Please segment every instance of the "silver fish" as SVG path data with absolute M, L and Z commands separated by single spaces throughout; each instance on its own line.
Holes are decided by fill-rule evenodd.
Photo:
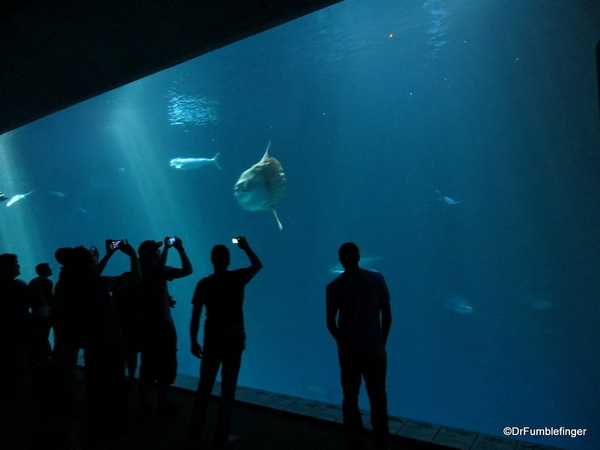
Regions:
M 7 207 L 10 206 L 16 202 L 31 194 L 34 191 L 31 191 L 25 194 L 19 194 L 14 196 L 10 199 L 6 205 Z
M 185 170 L 194 169 L 211 164 L 215 164 L 220 170 L 221 168 L 217 159 L 220 153 L 218 153 L 212 158 L 175 158 L 170 161 L 170 166 L 176 169 L 181 170 Z

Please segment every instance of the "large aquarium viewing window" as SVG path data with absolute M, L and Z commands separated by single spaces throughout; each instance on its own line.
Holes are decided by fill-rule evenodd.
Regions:
M 504 427 L 587 429 L 585 436 L 517 436 L 518 440 L 575 450 L 600 449 L 600 139 L 595 47 L 600 38 L 600 3 L 589 1 L 562 2 L 427 0 L 400 1 L 349 0 L 135 82 L 0 136 L 0 191 L 17 201 L 0 203 L 0 252 L 18 254 L 24 281 L 32 279 L 36 265 L 48 261 L 58 275 L 54 251 L 61 246 L 104 246 L 104 239 L 128 239 L 136 249 L 143 240 L 180 236 L 195 270 L 192 276 L 169 283 L 179 341 L 179 372 L 198 376 L 199 362 L 189 352 L 191 301 L 196 282 L 213 272 L 209 252 L 216 243 L 231 247 L 233 269 L 248 265 L 247 258 L 230 240 L 244 234 L 265 267 L 247 287 L 244 307 L 248 339 L 238 384 L 338 404 L 342 402 L 336 346 L 325 325 L 325 286 L 341 272 L 336 250 L 344 241 L 356 242 L 361 250 L 361 266 L 384 274 L 391 294 L 393 321 L 388 346 L 388 397 L 390 414 L 502 437 Z M 262 158 L 270 141 L 269 154 L 281 163 L 287 185 L 276 205 L 277 219 L 271 211 L 243 209 L 233 191 L 239 176 Z M 114 256 L 104 274 L 115 275 L 128 270 L 128 258 Z M 189 167 L 171 160 L 214 157 L 216 161 Z M 167 264 L 179 267 L 178 255 L 173 251 Z M 367 395 L 361 394 L 361 408 L 368 409 Z

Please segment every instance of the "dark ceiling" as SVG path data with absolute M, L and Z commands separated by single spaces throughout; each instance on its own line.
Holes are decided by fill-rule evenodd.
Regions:
M 55 112 L 123 85 L 335 3 L 341 0 L 74 0 L 0 0 L 0 135 Z

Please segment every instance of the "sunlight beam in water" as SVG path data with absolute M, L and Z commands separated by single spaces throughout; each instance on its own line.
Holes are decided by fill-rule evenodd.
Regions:
M 27 282 L 35 276 L 35 266 L 40 263 L 45 262 L 53 263 L 54 261 L 48 259 L 50 255 L 43 255 L 37 250 L 42 248 L 38 230 L 39 224 L 33 216 L 31 197 L 36 193 L 29 197 L 25 197 L 7 207 L 11 200 L 0 203 L 0 253 L 12 253 L 18 256 L 21 269 L 21 274 L 20 278 Z M 10 198 L 28 193 L 32 190 L 30 184 L 23 175 L 25 171 L 20 169 L 17 153 L 11 141 L 12 132 L 0 136 L 0 191 Z
M 182 233 L 183 230 L 175 230 L 173 226 L 187 223 L 181 211 L 186 211 L 185 198 L 178 196 L 176 187 L 171 185 L 162 172 L 168 170 L 168 162 L 157 156 L 158 152 L 156 141 L 152 139 L 153 131 L 144 120 L 144 109 L 143 105 L 145 89 L 145 82 L 141 80 L 123 88 L 124 94 L 114 112 L 110 128 L 117 143 L 118 158 L 123 159 L 126 163 L 128 175 L 132 177 L 137 187 L 135 192 L 124 193 L 124 202 L 119 206 L 127 211 L 141 203 L 147 228 L 143 230 L 140 239 L 158 239 L 169 234 Z
M 148 86 L 144 79 L 121 88 L 120 96 L 111 117 L 109 131 L 114 144 L 114 156 L 119 162 L 124 177 L 129 177 L 123 186 L 125 190 L 114 203 L 114 215 L 123 214 L 127 218 L 129 234 L 115 238 L 128 238 L 136 250 L 144 240 L 161 240 L 166 236 L 177 236 L 182 239 L 187 254 L 192 262 L 194 274 L 169 284 L 169 293 L 177 304 L 171 311 L 180 340 L 187 334 L 191 312 L 191 297 L 199 274 L 208 274 L 212 269 L 205 249 L 215 243 L 207 240 L 211 235 L 202 216 L 198 215 L 190 196 L 181 185 L 174 184 L 180 179 L 172 176 L 174 170 L 169 165 L 170 158 L 163 155 L 170 153 L 159 147 L 164 140 L 160 139 L 150 121 L 146 119 Z M 178 352 L 178 373 L 197 374 L 197 362 L 189 352 Z M 180 258 L 176 251 L 170 251 L 166 265 L 181 268 Z M 140 226 L 133 230 L 130 225 Z

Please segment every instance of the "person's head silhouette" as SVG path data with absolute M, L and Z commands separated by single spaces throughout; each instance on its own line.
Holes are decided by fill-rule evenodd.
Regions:
M 162 246 L 162 242 L 152 240 L 148 240 L 141 243 L 138 249 L 140 264 L 144 267 L 153 267 L 157 265 L 160 261 L 161 256 L 160 247 Z
M 344 268 L 346 270 L 358 267 L 358 263 L 360 259 L 360 254 L 359 249 L 355 243 L 348 242 L 341 245 L 338 251 L 339 257 L 340 262 Z
M 224 245 L 219 244 L 214 246 L 211 252 L 211 261 L 214 266 L 215 271 L 220 270 L 226 270 L 230 263 L 230 253 L 228 248 Z
M 20 264 L 19 266 L 17 255 L 5 253 L 5 254 L 0 255 L 0 278 L 10 280 L 14 279 L 20 275 Z
M 38 276 L 42 277 L 43 278 L 47 278 L 51 276 L 52 274 L 52 270 L 49 264 L 50 263 L 41 263 L 36 266 L 35 270 Z
M 98 260 L 96 254 L 89 249 L 83 246 L 80 246 L 73 248 L 69 256 L 69 260 L 66 266 L 69 266 L 70 269 L 74 269 L 75 271 L 88 274 L 92 272 L 98 264 Z

